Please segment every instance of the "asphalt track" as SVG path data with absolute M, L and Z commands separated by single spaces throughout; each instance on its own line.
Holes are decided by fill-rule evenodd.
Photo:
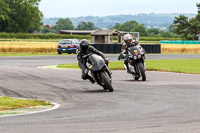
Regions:
M 115 91 L 111 93 L 102 91 L 104 90 L 95 84 L 91 85 L 89 81 L 82 81 L 80 78 L 81 74 L 80 70 L 47 69 L 37 68 L 39 66 L 56 65 L 66 63 L 77 62 L 76 58 L 73 54 L 72 56 L 45 56 L 23 57 L 0 57 L 0 96 L 5 96 L 35 99 L 41 99 L 58 103 L 62 106 L 56 110 L 35 114 L 0 118 L 0 133 L 95 133 L 99 132 L 118 133 L 200 133 L 200 75 L 147 71 L 147 81 L 134 81 L 131 76 L 124 71 L 112 71 L 113 75 L 113 86 Z M 147 59 L 181 59 L 200 58 L 200 55 L 147 55 Z M 118 55 L 108 55 L 111 61 L 115 61 Z

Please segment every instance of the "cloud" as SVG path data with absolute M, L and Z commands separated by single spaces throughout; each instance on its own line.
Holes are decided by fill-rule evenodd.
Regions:
M 65 0 L 42 0 L 40 4 L 40 9 L 43 13 L 45 18 L 46 17 L 68 17 L 89 16 L 105 16 L 109 15 L 126 14 L 150 13 L 154 12 L 157 13 L 196 13 L 197 11 L 196 4 L 196 0 L 185 1 L 181 0 L 169 0 L 165 1 L 161 0 L 119 0 L 103 0 L 99 1 L 95 0 L 69 0 L 71 1 Z

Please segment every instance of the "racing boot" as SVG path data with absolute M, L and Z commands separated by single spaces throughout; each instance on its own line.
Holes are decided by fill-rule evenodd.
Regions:
M 88 78 L 93 85 L 95 82 L 95 81 L 92 77 L 88 75 Z

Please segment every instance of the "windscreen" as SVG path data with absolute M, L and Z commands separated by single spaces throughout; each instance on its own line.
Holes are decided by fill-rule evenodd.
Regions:
M 105 65 L 105 61 L 104 60 L 101 56 L 96 55 L 93 55 L 89 56 L 89 59 L 92 64 L 93 67 L 92 68 L 91 67 L 92 71 L 96 71 L 101 70 L 104 65 Z
M 129 48 L 131 55 L 135 55 L 135 53 L 141 54 L 141 50 L 140 47 L 136 46 L 133 46 L 135 47 L 131 47 L 130 50 Z
M 68 40 L 62 40 L 58 43 L 61 44 L 72 44 L 72 41 Z

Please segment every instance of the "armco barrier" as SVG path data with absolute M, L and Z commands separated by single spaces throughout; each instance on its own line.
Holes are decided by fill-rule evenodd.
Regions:
M 104 53 L 120 53 L 121 51 L 121 44 L 91 44 L 91 45 L 100 51 Z M 161 45 L 159 44 L 139 44 L 145 49 L 146 53 L 161 53 Z

